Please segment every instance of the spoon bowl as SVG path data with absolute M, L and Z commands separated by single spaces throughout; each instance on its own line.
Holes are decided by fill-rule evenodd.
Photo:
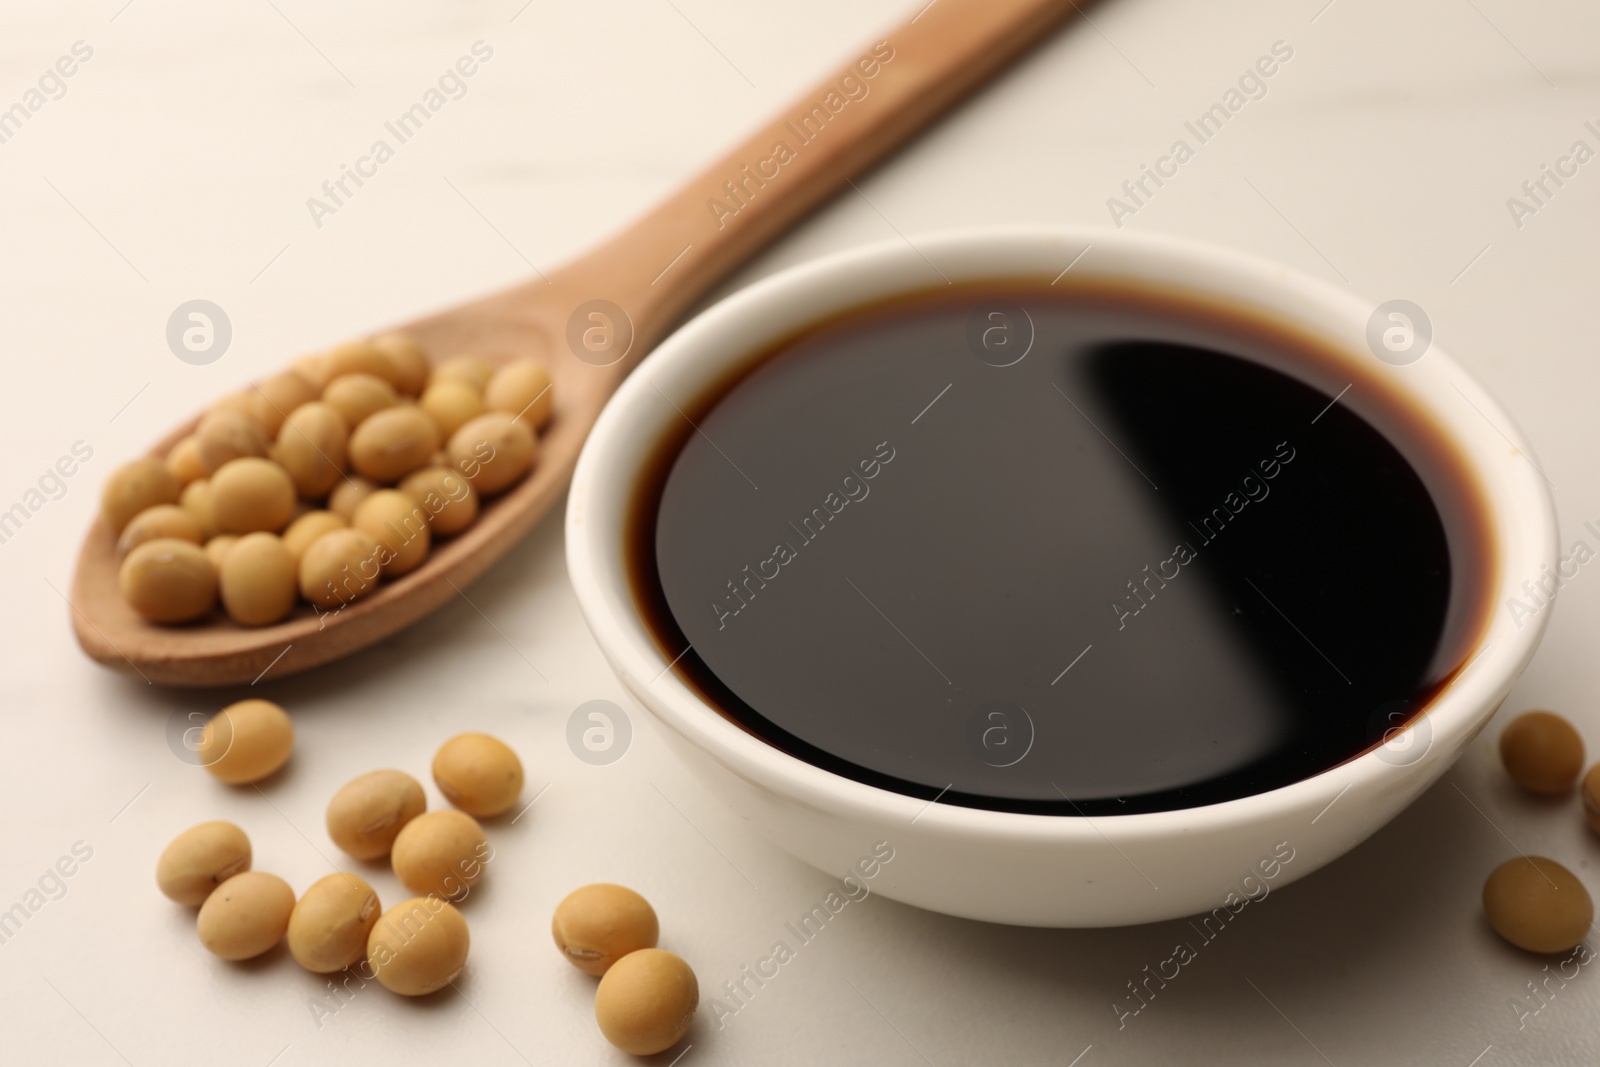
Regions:
M 525 286 L 402 327 L 422 344 L 432 364 L 463 355 L 475 355 L 497 365 L 522 356 L 540 359 L 552 374 L 555 417 L 539 435 L 539 453 L 533 472 L 506 492 L 484 502 L 478 521 L 458 536 L 437 542 L 423 565 L 365 597 L 329 611 L 301 601 L 285 621 L 262 627 L 241 626 L 217 609 L 197 623 L 170 627 L 146 622 L 124 601 L 118 586 L 117 535 L 102 517 L 94 521 L 80 551 L 71 597 L 73 624 L 80 644 L 91 657 L 107 665 L 127 667 L 151 683 L 206 686 L 258 681 L 268 672 L 278 677 L 334 660 L 404 628 L 458 596 L 535 525 L 564 490 L 587 432 L 630 365 L 625 356 L 612 363 L 584 362 L 551 340 L 580 301 L 576 286 L 554 279 Z M 156 444 L 149 455 L 162 458 L 198 425 L 197 415 Z

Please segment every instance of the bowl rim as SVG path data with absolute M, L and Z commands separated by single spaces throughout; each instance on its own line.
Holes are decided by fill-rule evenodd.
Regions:
M 1422 757 L 1401 767 L 1384 760 L 1377 748 L 1290 784 L 1245 797 L 1187 808 L 1093 817 L 1035 814 L 943 804 L 850 779 L 785 753 L 738 726 L 699 698 L 659 650 L 634 609 L 625 560 L 627 503 L 650 451 L 640 441 L 650 408 L 673 388 L 703 386 L 760 345 L 730 338 L 757 329 L 771 342 L 793 333 L 792 321 L 815 321 L 901 293 L 936 289 L 944 282 L 1020 277 L 1049 260 L 1092 277 L 1130 278 L 1096 259 L 1191 271 L 1196 292 L 1234 301 L 1253 288 L 1298 308 L 1289 323 L 1316 331 L 1352 360 L 1360 359 L 1348 338 L 1330 338 L 1310 321 L 1316 314 L 1361 333 L 1376 302 L 1254 254 L 1185 238 L 1091 227 L 1033 226 L 947 230 L 853 247 L 785 268 L 726 297 L 679 328 L 633 370 L 598 418 L 577 462 L 566 513 L 567 568 L 583 614 L 604 654 L 631 693 L 663 723 L 734 773 L 790 801 L 839 816 L 876 823 L 915 822 L 922 833 L 1044 844 L 1149 840 L 1253 825 L 1328 805 L 1332 796 L 1422 775 L 1436 778 L 1483 727 L 1536 650 L 1551 613 L 1546 609 L 1513 627 L 1500 603 L 1516 581 L 1557 563 L 1559 548 L 1554 503 L 1526 438 L 1497 402 L 1435 343 L 1417 363 L 1392 369 L 1410 373 L 1410 391 L 1466 456 L 1488 502 L 1497 570 L 1486 625 L 1473 655 L 1412 723 L 1426 720 L 1432 736 Z M 1475 424 L 1420 391 L 1442 387 L 1452 385 L 1483 419 Z M 1478 453 L 1505 451 L 1528 462 L 1479 463 Z

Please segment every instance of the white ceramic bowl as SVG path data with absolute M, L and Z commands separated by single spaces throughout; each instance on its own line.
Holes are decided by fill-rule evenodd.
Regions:
M 1517 428 L 1483 389 L 1437 346 L 1409 366 L 1390 366 L 1375 359 L 1365 338 L 1373 304 L 1276 264 L 1222 249 L 1169 238 L 1090 230 L 970 231 L 887 243 L 830 256 L 777 274 L 731 296 L 681 328 L 633 371 L 597 422 L 576 468 L 566 525 L 569 570 L 583 613 L 611 664 L 630 691 L 661 721 L 674 748 L 711 789 L 782 849 L 841 878 L 876 846 L 893 861 L 876 865 L 868 888 L 902 902 L 968 918 L 1038 926 L 1101 926 L 1147 922 L 1210 911 L 1299 878 L 1343 854 L 1383 825 L 1447 770 L 1490 718 L 1534 653 L 1549 613 L 1514 619 L 1505 604 L 1558 558 L 1553 502 Z M 1350 381 L 1385 376 L 1391 389 L 1419 403 L 1478 476 L 1494 531 L 1493 612 L 1473 659 L 1403 735 L 1336 768 L 1284 787 L 1233 801 L 1164 812 L 1089 818 L 1020 814 L 931 803 L 838 776 L 770 746 L 708 707 L 668 664 L 635 608 L 625 560 L 624 522 L 645 462 L 680 414 L 664 397 L 691 399 L 763 346 L 832 314 L 891 296 L 944 285 L 929 262 L 952 281 L 1055 276 L 1087 246 L 1090 250 L 1071 268 L 1076 276 L 1137 280 L 1297 326 L 1336 350 Z M 1312 381 L 1332 396 L 1341 382 Z

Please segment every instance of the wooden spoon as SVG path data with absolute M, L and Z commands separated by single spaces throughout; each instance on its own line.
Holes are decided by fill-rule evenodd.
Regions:
M 287 621 L 262 628 L 240 627 L 220 615 L 181 627 L 151 625 L 134 613 L 119 594 L 114 531 L 97 518 L 81 550 L 70 598 L 76 636 L 91 658 L 161 684 L 200 686 L 250 683 L 307 669 L 371 645 L 459 596 L 537 522 L 565 488 L 589 429 L 621 379 L 710 287 L 821 202 L 983 82 L 1078 8 L 1068 0 L 933 0 L 921 12 L 842 68 L 628 229 L 547 277 L 401 327 L 419 340 L 434 362 L 469 353 L 497 361 L 530 356 L 545 360 L 554 380 L 555 420 L 541 436 L 539 461 L 531 476 L 485 507 L 478 521 L 459 537 L 437 544 L 422 567 L 334 613 L 319 614 L 303 603 Z M 157 444 L 151 454 L 161 456 L 194 429 L 197 417 Z

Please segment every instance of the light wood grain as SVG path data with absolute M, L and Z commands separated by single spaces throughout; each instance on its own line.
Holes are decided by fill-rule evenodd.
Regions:
M 627 229 L 548 277 L 400 327 L 418 337 L 434 362 L 469 353 L 500 361 L 529 356 L 546 362 L 553 376 L 556 418 L 541 436 L 539 462 L 529 478 L 485 506 L 478 523 L 454 539 L 437 544 L 423 567 L 330 615 L 303 605 L 285 622 L 261 628 L 242 628 L 220 614 L 187 626 L 156 626 L 139 618 L 118 594 L 113 532 L 97 519 L 82 545 L 70 598 L 74 631 L 90 657 L 155 683 L 188 686 L 229 685 L 280 677 L 325 663 L 377 642 L 459 596 L 543 517 L 567 484 L 588 430 L 624 376 L 717 281 L 964 96 L 1077 9 L 1069 0 L 936 0 L 905 24 L 862 48 L 854 59 Z M 634 335 L 625 357 L 601 367 L 599 357 L 580 359 L 568 342 L 568 323 L 582 306 L 598 299 L 623 309 Z M 151 454 L 161 456 L 194 427 L 195 418 L 155 445 Z M 773 157 L 780 142 L 789 150 L 780 166 Z

